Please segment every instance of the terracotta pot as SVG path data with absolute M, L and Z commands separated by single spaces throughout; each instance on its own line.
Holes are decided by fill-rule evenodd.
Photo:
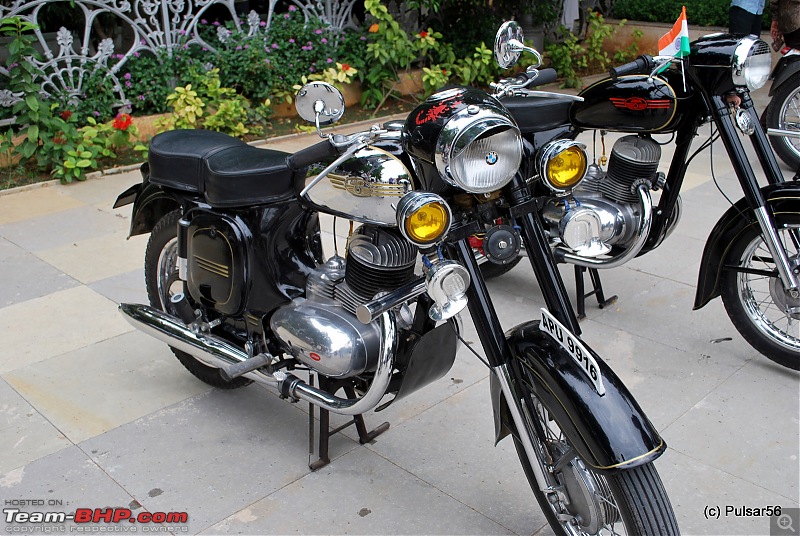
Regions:
M 402 95 L 410 95 L 420 93 L 423 91 L 423 87 L 422 77 L 423 71 L 420 69 L 413 69 L 399 74 L 398 79 L 394 84 L 392 90 Z
M 137 128 L 139 133 L 138 140 L 141 141 L 147 141 L 154 136 L 160 131 L 156 124 L 161 119 L 169 117 L 170 113 L 165 113 L 161 114 L 156 114 L 144 116 L 133 116 L 133 125 Z

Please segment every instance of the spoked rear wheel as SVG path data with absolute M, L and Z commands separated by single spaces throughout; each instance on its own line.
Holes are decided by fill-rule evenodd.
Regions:
M 794 370 L 800 370 L 800 297 L 793 297 L 785 288 L 780 280 L 774 260 L 761 235 L 759 226 L 754 224 L 743 231 L 732 244 L 726 259 L 721 281 L 721 296 L 731 321 L 743 337 L 757 350 L 769 359 Z M 800 214 L 784 214 L 776 216 L 778 235 L 787 253 L 792 270 L 800 269 Z
M 526 423 L 526 432 L 531 439 L 538 459 L 530 459 L 518 436 L 514 437 L 516 449 L 536 499 L 556 534 L 569 535 L 667 535 L 680 534 L 671 505 L 655 467 L 650 463 L 616 473 L 602 475 L 589 468 L 577 457 L 574 449 L 554 418 L 535 395 L 527 380 L 520 383 L 522 413 Z M 548 492 L 542 491 L 536 479 L 532 464 L 540 464 L 544 469 Z
M 177 210 L 167 214 L 158 221 L 151 233 L 145 255 L 145 279 L 148 296 L 151 306 L 158 309 L 177 316 L 171 305 L 170 298 L 175 293 L 183 292 L 183 283 L 178 276 L 177 229 L 177 223 L 181 215 Z M 224 389 L 232 389 L 247 385 L 252 381 L 241 377 L 228 381 L 222 378 L 219 369 L 207 366 L 188 354 L 171 347 L 172 351 L 185 368 L 200 380 L 212 386 Z

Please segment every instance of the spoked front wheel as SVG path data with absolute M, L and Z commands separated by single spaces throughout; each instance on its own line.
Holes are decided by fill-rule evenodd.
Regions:
M 786 290 L 781 281 L 773 258 L 761 235 L 759 226 L 754 224 L 740 233 L 730 248 L 726 258 L 721 283 L 721 296 L 731 321 L 743 337 L 757 350 L 769 359 L 794 370 L 800 370 L 800 297 L 794 297 Z M 784 214 L 776 217 L 778 235 L 787 253 L 791 270 L 800 269 L 800 214 Z
M 588 468 L 577 455 L 555 418 L 533 393 L 532 382 L 524 379 L 519 383 L 521 394 L 520 406 L 527 430 L 522 431 L 531 439 L 536 459 L 530 459 L 518 434 L 514 435 L 516 449 L 533 492 L 548 521 L 557 535 L 675 535 L 680 533 L 671 505 L 655 467 L 650 463 L 616 473 L 602 475 Z M 540 464 L 547 481 L 543 492 L 535 475 L 532 464 Z

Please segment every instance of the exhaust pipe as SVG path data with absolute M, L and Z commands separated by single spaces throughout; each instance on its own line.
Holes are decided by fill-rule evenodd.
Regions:
M 381 350 L 374 378 L 368 390 L 361 398 L 351 399 L 340 398 L 314 387 L 294 376 L 280 371 L 274 375 L 256 369 L 241 375 L 242 370 L 249 368 L 250 363 L 244 363 L 259 357 L 249 358 L 246 352 L 225 340 L 211 334 L 195 332 L 178 319 L 147 305 L 122 303 L 119 307 L 120 312 L 133 327 L 164 342 L 170 346 L 191 355 L 208 366 L 220 369 L 223 375 L 230 378 L 242 376 L 277 390 L 282 394 L 300 400 L 304 400 L 331 412 L 347 415 L 362 414 L 376 407 L 386 392 L 391 378 L 396 345 L 396 334 L 393 313 L 385 311 L 381 316 Z

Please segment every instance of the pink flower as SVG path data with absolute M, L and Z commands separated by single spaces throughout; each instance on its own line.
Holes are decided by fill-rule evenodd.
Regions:
M 297 10 L 297 9 L 294 5 L 290 5 L 288 9 L 291 12 L 293 12 Z

